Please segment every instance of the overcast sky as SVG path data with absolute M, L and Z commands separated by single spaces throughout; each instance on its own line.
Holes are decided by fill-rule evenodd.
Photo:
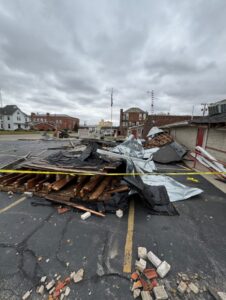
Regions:
M 150 96 L 146 91 L 155 89 L 155 113 L 166 112 L 182 114 L 191 113 L 194 104 L 196 113 L 200 113 L 200 103 L 226 99 L 226 32 L 225 28 L 226 10 L 226 0 L 82 0 L 0 0 L 0 87 L 2 91 L 3 104 L 16 104 L 27 113 L 36 112 L 64 113 L 81 118 L 82 123 L 86 120 L 90 125 L 98 122 L 101 118 L 110 119 L 110 88 L 115 87 L 113 121 L 118 122 L 120 108 L 126 109 L 132 106 L 137 106 L 150 112 Z

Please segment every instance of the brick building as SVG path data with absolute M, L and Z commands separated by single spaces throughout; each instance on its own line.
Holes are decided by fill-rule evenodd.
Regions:
M 72 130 L 78 129 L 79 125 L 79 119 L 77 118 L 71 117 L 67 115 L 61 114 L 48 114 L 50 113 L 43 114 L 39 114 L 31 113 L 31 123 L 33 128 L 37 130 L 46 130 L 44 131 L 50 130 L 54 130 L 56 129 L 61 130 L 65 129 Z
M 130 127 L 142 125 L 144 124 L 148 116 L 148 113 L 136 107 L 133 107 L 124 111 L 122 110 L 124 109 L 120 109 L 120 135 L 127 135 L 128 129 Z
M 150 130 L 153 126 L 160 127 L 165 125 L 172 124 L 177 122 L 190 121 L 192 117 L 190 116 L 192 115 L 171 115 L 165 114 L 167 115 L 161 114 L 163 115 L 149 115 L 144 125 L 143 136 L 143 138 L 146 138 L 147 135 Z M 192 119 L 200 118 L 196 116 Z

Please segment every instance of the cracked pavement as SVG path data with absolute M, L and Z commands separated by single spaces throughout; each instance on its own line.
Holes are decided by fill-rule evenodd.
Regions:
M 31 197 L 11 208 L 0 215 L 0 299 L 20 299 L 23 294 L 30 289 L 35 290 L 42 276 L 46 275 L 50 280 L 56 274 L 66 277 L 72 272 L 83 267 L 85 271 L 84 280 L 78 284 L 70 284 L 71 292 L 67 299 L 133 299 L 130 289 L 130 281 L 127 274 L 123 274 L 124 250 L 127 231 L 127 214 L 121 219 L 109 214 L 104 218 L 93 216 L 83 222 L 80 218 L 80 212 L 72 211 L 59 216 L 54 206 L 32 206 L 30 201 L 41 200 L 35 197 Z M 178 296 L 172 296 L 171 291 L 176 287 L 177 273 L 181 272 L 189 274 L 198 273 L 201 278 L 200 285 L 211 286 L 220 291 L 226 291 L 226 266 L 225 262 L 226 252 L 226 229 L 225 225 L 226 205 L 226 196 L 202 177 L 198 176 L 199 181 L 198 186 L 205 191 L 200 197 L 174 203 L 181 216 L 150 216 L 141 204 L 136 202 L 133 247 L 133 265 L 135 261 L 138 246 L 144 246 L 171 264 L 172 270 L 164 281 L 166 287 L 171 299 L 182 299 Z M 5 193 L 0 193 L 0 209 L 9 205 L 22 196 L 15 193 L 11 198 Z M 0 142 L 1 152 L 4 146 L 6 154 L 10 153 L 10 149 L 17 149 L 16 153 L 20 156 L 20 151 L 24 150 L 21 143 L 8 142 L 4 144 Z M 187 295 L 183 299 L 213 299 L 208 292 L 197 295 Z M 35 147 L 37 152 L 37 143 L 43 149 L 47 143 L 35 142 L 30 148 Z M 178 180 L 189 185 L 198 185 L 186 182 L 186 177 L 181 176 Z M 30 299 L 42 299 L 34 291 Z

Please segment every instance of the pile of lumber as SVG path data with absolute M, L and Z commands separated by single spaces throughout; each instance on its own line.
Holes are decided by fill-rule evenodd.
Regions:
M 110 176 L 106 174 L 96 174 L 92 175 L 86 174 L 72 174 L 68 175 L 52 174 L 37 174 L 9 173 L 11 174 L 4 175 L 0 177 L 0 191 L 11 192 L 31 192 L 35 195 L 59 203 L 75 207 L 76 200 L 87 202 L 104 201 L 104 202 L 109 201 L 114 193 L 126 192 L 130 189 L 124 182 L 122 185 L 120 176 Z
M 163 133 L 158 134 L 158 135 L 151 139 L 146 142 L 145 147 L 146 148 L 162 147 L 163 146 L 169 144 L 173 142 L 173 137 L 168 134 L 163 132 Z

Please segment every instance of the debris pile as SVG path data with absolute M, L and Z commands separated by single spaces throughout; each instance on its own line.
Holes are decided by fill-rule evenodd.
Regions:
M 195 153 L 191 153 L 192 157 L 193 157 L 197 160 L 204 166 L 209 170 L 213 172 L 219 172 L 222 174 L 217 174 L 218 179 L 220 179 L 224 181 L 226 181 L 226 169 L 222 163 L 216 160 L 216 158 L 212 156 L 209 152 L 200 146 L 196 146 L 196 150 Z
M 168 134 L 164 132 L 162 132 L 158 134 L 151 139 L 150 139 L 145 143 L 145 147 L 148 148 L 161 147 L 168 144 L 173 142 L 173 137 Z
M 84 269 L 80 268 L 77 272 L 73 272 L 67 277 L 63 280 L 61 279 L 61 275 L 55 274 L 54 279 L 53 278 L 48 280 L 47 276 L 45 276 L 41 277 L 40 281 L 37 287 L 36 288 L 36 293 L 46 299 L 45 295 L 46 297 L 48 294 L 48 300 L 61 300 L 66 299 L 66 297 L 70 294 L 71 290 L 69 286 L 70 284 L 74 282 L 76 284 L 83 280 L 84 273 Z M 32 296 L 32 299 L 36 299 L 34 295 L 35 294 L 32 294 L 32 290 L 28 290 L 22 297 L 23 300 L 27 300 L 28 299 Z
M 131 274 L 131 278 L 132 284 L 131 290 L 135 299 L 141 296 L 142 300 L 151 300 L 154 294 L 155 299 L 168 299 L 168 296 L 164 286 L 158 282 L 158 278 L 163 278 L 167 275 L 171 268 L 170 264 L 165 261 L 162 261 L 151 251 L 148 252 L 146 248 L 142 247 L 138 247 L 138 259 L 135 263 L 135 267 L 136 271 Z M 148 264 L 152 264 L 149 269 Z
M 150 175 L 157 169 L 152 159 L 162 148 L 144 149 L 140 141 L 131 136 L 126 141 L 115 147 L 115 143 L 87 141 L 75 146 L 71 145 L 72 150 L 62 150 L 42 158 L 30 158 L 18 165 L 16 171 L 0 177 L 0 191 L 25 193 L 26 196 L 38 196 L 58 205 L 71 207 L 88 213 L 81 218 L 84 220 L 90 217 L 90 213 L 103 217 L 107 212 L 114 213 L 119 217 L 123 217 L 123 212 L 128 208 L 130 199 L 136 197 L 136 201 L 142 201 L 151 214 L 173 215 L 179 214 L 171 202 L 189 198 L 201 193 L 202 189 L 187 187 L 171 178 L 164 175 Z M 65 212 L 64 207 L 58 210 L 61 213 Z
M 183 295 L 187 294 L 191 294 L 196 295 L 200 293 L 208 292 L 208 291 L 205 285 L 201 285 L 201 284 L 197 282 L 201 279 L 197 273 L 191 276 L 184 273 L 178 273 L 176 284 L 176 289 L 170 287 L 168 283 L 169 281 L 165 279 L 170 271 L 171 267 L 169 263 L 158 258 L 152 251 L 147 251 L 146 247 L 138 247 L 138 259 L 135 263 L 135 271 L 130 276 L 132 285 L 131 290 L 133 294 L 134 299 L 140 297 L 144 300 L 150 300 L 154 299 L 158 300 L 171 299 L 172 293 L 174 297 Z
M 155 162 L 164 163 L 168 163 L 181 161 L 187 152 L 187 149 L 186 149 L 181 145 L 175 141 L 174 140 L 172 136 L 160 129 L 156 127 L 153 127 L 149 132 L 147 136 L 148 140 L 146 142 L 144 147 L 147 149 L 159 147 L 158 151 L 153 154 L 153 159 Z

